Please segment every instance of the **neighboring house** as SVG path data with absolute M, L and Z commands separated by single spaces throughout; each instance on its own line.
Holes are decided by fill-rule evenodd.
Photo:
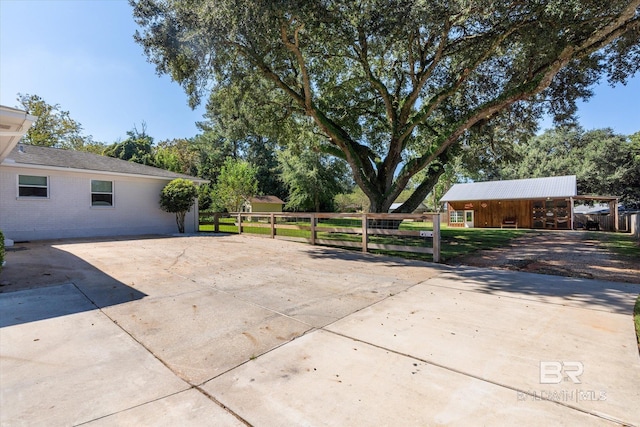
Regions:
M 283 205 L 286 204 L 281 199 L 275 196 L 269 195 L 264 196 L 257 196 L 250 199 L 248 203 L 246 203 L 243 210 L 250 213 L 271 212 L 282 212 Z
M 16 141 L 7 142 L 3 135 L 0 153 L 4 152 L 4 158 L 0 164 L 0 228 L 8 239 L 20 241 L 64 238 L 177 233 L 175 214 L 162 211 L 159 206 L 160 192 L 167 183 L 176 178 L 187 178 L 199 184 L 207 181 L 157 168 L 90 153 L 21 144 L 16 145 Z M 187 216 L 185 226 L 185 232 L 195 232 L 198 228 L 198 211 L 196 202 Z M 10 119 L 4 114 L 8 109 L 2 106 L 2 126 Z M 14 146 L 6 152 L 9 144 Z
M 449 227 L 503 227 L 549 229 L 574 229 L 574 202 L 579 201 L 594 200 L 605 201 L 613 205 L 616 213 L 617 198 L 609 196 L 577 196 L 576 176 L 566 176 L 456 184 L 442 197 L 441 202 L 446 203 L 449 216 Z

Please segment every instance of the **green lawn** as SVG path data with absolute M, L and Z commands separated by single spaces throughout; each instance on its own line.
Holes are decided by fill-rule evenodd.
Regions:
M 640 295 L 639 295 L 635 303 L 634 310 L 634 320 L 639 352 L 640 350 Z
M 602 232 L 590 232 L 585 236 L 589 239 L 598 240 L 608 249 L 619 255 L 629 257 L 640 258 L 640 245 L 637 239 L 630 234 L 626 233 Z
M 441 259 L 447 260 L 483 249 L 489 249 L 506 245 L 511 240 L 530 232 L 532 230 L 463 228 L 449 228 L 442 225 L 441 232 Z M 360 219 L 339 219 L 323 220 L 317 226 L 318 231 L 317 238 L 322 239 L 351 241 L 356 242 L 362 241 L 360 235 L 344 233 L 328 233 L 320 231 L 324 227 L 360 227 Z M 414 237 L 378 236 L 371 235 L 368 240 L 372 243 L 387 244 L 397 244 L 411 246 L 431 245 L 431 239 Z M 432 230 L 433 223 L 405 221 L 400 225 L 399 230 Z M 278 236 L 310 238 L 310 231 L 304 230 L 277 229 Z M 237 233 L 237 227 L 234 223 L 235 218 L 222 218 L 220 224 L 220 232 Z M 415 259 L 431 259 L 431 255 L 371 250 L 375 253 L 381 253 Z M 243 226 L 243 233 L 270 235 L 270 228 L 252 227 L 250 222 L 245 222 Z M 213 226 L 200 226 L 200 231 L 213 231 Z M 308 223 L 301 222 L 297 225 L 308 225 Z
M 504 246 L 508 244 L 510 240 L 520 237 L 528 233 L 534 232 L 533 230 L 513 229 L 496 229 L 474 228 L 453 228 L 443 227 L 441 231 L 442 246 L 441 255 L 447 260 L 474 252 L 479 250 L 496 248 Z

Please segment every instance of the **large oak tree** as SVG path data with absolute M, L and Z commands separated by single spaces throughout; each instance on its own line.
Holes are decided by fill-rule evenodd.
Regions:
M 449 0 L 325 0 L 321 1 L 247 0 L 131 0 L 135 19 L 141 30 L 135 37 L 159 73 L 166 73 L 183 86 L 195 106 L 203 95 L 226 90 L 244 79 L 259 80 L 278 92 L 269 100 L 280 100 L 281 115 L 292 121 L 310 120 L 324 139 L 319 149 L 347 160 L 356 182 L 370 199 L 372 212 L 385 212 L 415 174 L 425 169 L 424 178 L 398 212 L 412 211 L 435 184 L 457 148 L 471 140 L 491 133 L 504 134 L 524 124 L 534 124 L 541 114 L 549 111 L 561 119 L 575 112 L 575 99 L 591 96 L 589 87 L 605 74 L 611 82 L 622 82 L 638 70 L 640 59 L 640 0 L 531 0 L 527 1 Z

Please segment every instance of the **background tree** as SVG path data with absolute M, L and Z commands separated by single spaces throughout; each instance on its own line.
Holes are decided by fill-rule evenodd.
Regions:
M 70 113 L 61 109 L 59 104 L 50 105 L 44 99 L 37 95 L 23 94 L 19 94 L 17 99 L 20 104 L 20 108 L 37 117 L 36 122 L 32 125 L 24 136 L 21 141 L 27 144 L 49 147 L 87 151 L 96 153 L 101 152 L 104 148 L 103 144 L 99 143 L 93 141 L 91 136 L 82 135 L 82 125 L 70 117 Z
M 200 128 L 217 136 L 218 147 L 213 149 L 219 152 L 226 148 L 228 156 L 245 159 L 257 168 L 258 190 L 260 194 L 274 195 L 286 200 L 287 189 L 279 178 L 280 172 L 277 153 L 287 142 L 291 135 L 297 136 L 299 132 L 289 132 L 286 127 L 292 124 L 283 119 L 288 113 L 279 110 L 279 103 L 273 97 L 277 94 L 264 85 L 264 81 L 248 77 L 240 80 L 230 82 L 223 90 L 212 93 L 206 106 L 205 121 L 199 123 Z
M 194 137 L 191 143 L 192 149 L 198 154 L 197 176 L 207 179 L 214 184 L 217 180 L 224 162 L 229 158 L 234 158 L 232 147 L 231 143 L 218 135 L 210 129 L 206 129 L 204 132 Z
M 131 130 L 127 132 L 128 138 L 123 141 L 115 143 L 107 147 L 104 151 L 104 155 L 124 160 L 152 166 L 155 166 L 153 151 L 153 139 L 146 131 L 146 125 L 144 122 L 139 132 L 136 126 Z
M 286 186 L 281 178 L 282 171 L 278 156 L 280 150 L 276 141 L 263 137 L 255 136 L 247 139 L 245 153 L 243 157 L 256 168 L 256 177 L 258 181 L 258 193 L 265 195 L 274 195 L 285 201 L 288 197 L 288 191 Z
M 629 147 L 631 158 L 631 162 L 632 166 L 627 170 L 623 178 L 625 185 L 623 196 L 623 201 L 627 204 L 629 208 L 640 209 L 640 131 L 639 131 L 629 137 L 630 144 Z
M 368 207 L 369 200 L 362 190 L 356 186 L 349 192 L 338 194 L 334 197 L 334 202 L 337 212 L 365 212 L 369 211 L 369 205 Z
M 214 202 L 225 207 L 229 212 L 237 212 L 241 211 L 243 204 L 248 201 L 257 194 L 258 182 L 256 176 L 256 171 L 255 167 L 246 161 L 228 158 L 222 167 L 214 190 Z
M 191 180 L 179 178 L 173 180 L 166 185 L 161 192 L 160 199 L 160 206 L 164 211 L 176 214 L 176 221 L 179 233 L 185 233 L 185 218 L 186 214 L 191 208 L 198 194 L 196 185 Z
M 198 205 L 200 211 L 206 211 L 212 209 L 215 211 L 222 211 L 219 207 L 214 205 L 213 194 L 213 189 L 210 184 L 202 184 L 198 186 Z
M 519 161 L 501 165 L 500 177 L 504 179 L 515 179 L 567 175 L 576 175 L 579 194 L 611 195 L 620 196 L 622 201 L 630 206 L 634 206 L 640 202 L 640 159 L 638 155 L 640 146 L 634 136 L 628 137 L 614 133 L 612 129 L 600 129 L 585 131 L 579 127 L 572 126 L 547 130 L 542 134 L 530 140 L 521 142 L 514 145 Z
M 424 200 L 465 138 L 496 120 L 505 123 L 526 122 L 531 125 L 547 110 L 560 120 L 573 117 L 576 99 L 591 96 L 590 86 L 606 73 L 611 82 L 622 82 L 640 68 L 640 0 L 580 1 L 496 2 L 389 0 L 302 2 L 257 2 L 246 0 L 219 0 L 195 9 L 189 0 L 131 0 L 135 19 L 143 31 L 135 36 L 159 72 L 169 74 L 185 89 L 193 106 L 212 88 L 212 94 L 241 87 L 240 81 L 258 82 L 257 90 L 240 92 L 254 99 L 250 105 L 272 111 L 274 101 L 292 122 L 308 116 L 324 139 L 319 149 L 346 160 L 356 183 L 369 198 L 371 211 L 384 213 L 419 171 L 426 170 L 424 178 L 397 212 L 410 212 Z M 262 107 L 254 100 L 267 94 L 270 103 Z M 269 116 L 265 114 L 255 115 L 261 121 Z
M 299 211 L 313 211 L 317 212 L 334 210 L 334 197 L 338 194 L 346 192 L 350 189 L 347 168 L 345 163 L 339 159 L 332 158 L 326 155 L 306 147 L 299 151 L 289 148 L 278 154 L 282 170 L 282 179 L 289 189 L 289 198 L 286 205 L 287 209 Z
M 200 161 L 200 157 L 196 148 L 190 139 L 182 138 L 162 141 L 153 147 L 153 162 L 155 166 L 161 168 L 175 172 L 196 176 L 198 173 L 198 168 Z

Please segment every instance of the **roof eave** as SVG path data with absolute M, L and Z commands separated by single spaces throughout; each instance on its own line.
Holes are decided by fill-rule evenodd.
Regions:
M 0 125 L 4 125 L 0 130 L 0 163 L 5 159 L 36 120 L 36 116 L 31 115 L 24 111 L 4 106 L 0 106 Z
M 96 170 L 92 169 L 81 169 L 33 164 L 14 162 L 10 163 L 5 161 L 5 162 L 0 163 L 0 166 L 7 167 L 15 167 L 31 169 L 60 171 L 80 173 L 110 175 L 116 176 L 131 177 L 144 178 L 168 181 L 179 178 L 188 179 L 199 184 L 204 184 L 209 182 L 209 180 L 205 180 L 200 178 L 183 176 L 169 177 L 156 176 L 152 175 L 128 173 Z

